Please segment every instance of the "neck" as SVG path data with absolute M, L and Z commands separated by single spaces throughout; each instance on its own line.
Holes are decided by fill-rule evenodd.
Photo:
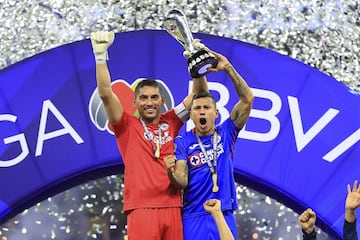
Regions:
M 157 124 L 159 121 L 159 117 L 155 118 L 149 118 L 139 117 L 139 119 L 140 119 L 144 122 L 148 124 Z

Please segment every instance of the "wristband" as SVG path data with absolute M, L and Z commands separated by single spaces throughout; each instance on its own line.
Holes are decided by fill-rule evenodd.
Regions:
M 96 63 L 102 63 L 106 62 L 109 58 L 108 57 L 108 52 L 106 51 L 102 53 L 94 53 Z

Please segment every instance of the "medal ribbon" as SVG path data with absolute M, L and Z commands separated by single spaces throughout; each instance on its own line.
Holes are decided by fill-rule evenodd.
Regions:
M 195 133 L 196 138 L 198 143 L 205 158 L 208 166 L 212 174 L 213 186 L 213 192 L 217 192 L 218 191 L 217 180 L 217 145 L 216 141 L 217 137 L 217 131 L 215 131 L 211 139 L 213 147 L 213 163 L 211 163 L 211 159 L 207 156 L 205 149 L 199 136 Z
M 158 125 L 158 133 L 159 138 L 157 142 L 153 142 L 154 135 L 153 137 L 151 133 L 150 133 L 144 121 L 140 118 L 140 121 L 142 125 L 145 132 L 145 134 L 150 142 L 154 155 L 154 156 L 157 160 L 160 156 L 160 151 L 162 144 L 161 145 L 162 139 L 162 132 L 160 126 L 160 122 Z M 154 145 L 155 143 L 155 147 L 154 149 Z M 155 133 L 154 134 L 155 136 Z

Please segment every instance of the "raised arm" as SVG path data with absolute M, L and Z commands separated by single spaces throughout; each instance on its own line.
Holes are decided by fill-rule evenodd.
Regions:
M 298 220 L 302 229 L 303 235 L 303 239 L 306 240 L 315 240 L 317 235 L 315 230 L 316 216 L 315 212 L 308 208 L 299 216 Z
M 204 77 L 197 78 L 193 78 L 193 83 L 192 90 L 188 96 L 186 96 L 183 102 L 185 105 L 186 109 L 190 111 L 191 103 L 193 96 L 201 92 L 207 92 L 209 91 L 207 81 L 206 76 L 202 76 Z M 208 48 L 202 43 L 201 43 L 199 39 L 194 39 L 193 43 L 196 48 L 201 50 L 205 49 L 208 50 Z M 189 58 L 190 57 L 190 53 L 188 51 L 184 51 L 183 54 L 185 58 Z
M 217 58 L 219 62 L 216 68 L 210 68 L 209 71 L 217 72 L 223 70 L 228 74 L 233 83 L 237 93 L 240 99 L 233 108 L 231 114 L 231 118 L 234 123 L 238 129 L 242 129 L 249 117 L 253 102 L 254 98 L 253 94 L 246 82 L 240 75 L 228 60 L 227 58 L 217 52 L 211 51 Z
M 190 111 L 191 106 L 191 102 L 194 95 L 198 94 L 200 92 L 208 92 L 208 87 L 207 80 L 205 76 L 204 76 L 200 78 L 194 78 L 193 80 L 193 84 L 191 93 L 187 96 L 185 98 L 183 101 L 184 104 L 187 110 Z
M 108 118 L 109 122 L 115 122 L 119 121 L 121 117 L 123 112 L 123 108 L 120 101 L 116 95 L 112 90 L 111 85 L 111 78 L 107 64 L 108 56 L 107 48 L 110 47 L 114 40 L 115 36 L 113 32 L 101 31 L 91 33 L 90 37 L 95 58 L 96 64 L 96 71 L 97 89 L 100 97 L 104 105 Z
M 345 217 L 343 229 L 343 239 L 346 240 L 357 240 L 358 238 L 357 232 L 356 229 L 356 210 L 360 205 L 360 185 L 358 185 L 358 181 L 356 179 L 353 184 L 353 188 L 349 183 L 347 186 L 347 192 L 348 192 L 345 203 Z
M 229 227 L 226 222 L 223 214 L 221 210 L 221 201 L 217 199 L 210 199 L 203 204 L 205 210 L 211 214 L 211 215 L 214 219 L 220 236 L 220 240 L 231 240 L 235 239 Z
M 348 192 L 345 204 L 345 220 L 351 223 L 352 221 L 353 223 L 356 219 L 356 212 L 355 214 L 356 209 L 360 206 L 360 185 L 358 185 L 358 181 L 356 179 L 353 184 L 353 187 L 351 187 L 349 183 L 347 186 L 347 192 Z

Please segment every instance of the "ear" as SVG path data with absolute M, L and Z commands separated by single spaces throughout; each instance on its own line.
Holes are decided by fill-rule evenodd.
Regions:
M 133 105 L 136 106 L 136 99 L 137 98 L 133 97 Z
M 220 116 L 219 115 L 219 111 L 220 110 L 216 109 L 216 117 Z

